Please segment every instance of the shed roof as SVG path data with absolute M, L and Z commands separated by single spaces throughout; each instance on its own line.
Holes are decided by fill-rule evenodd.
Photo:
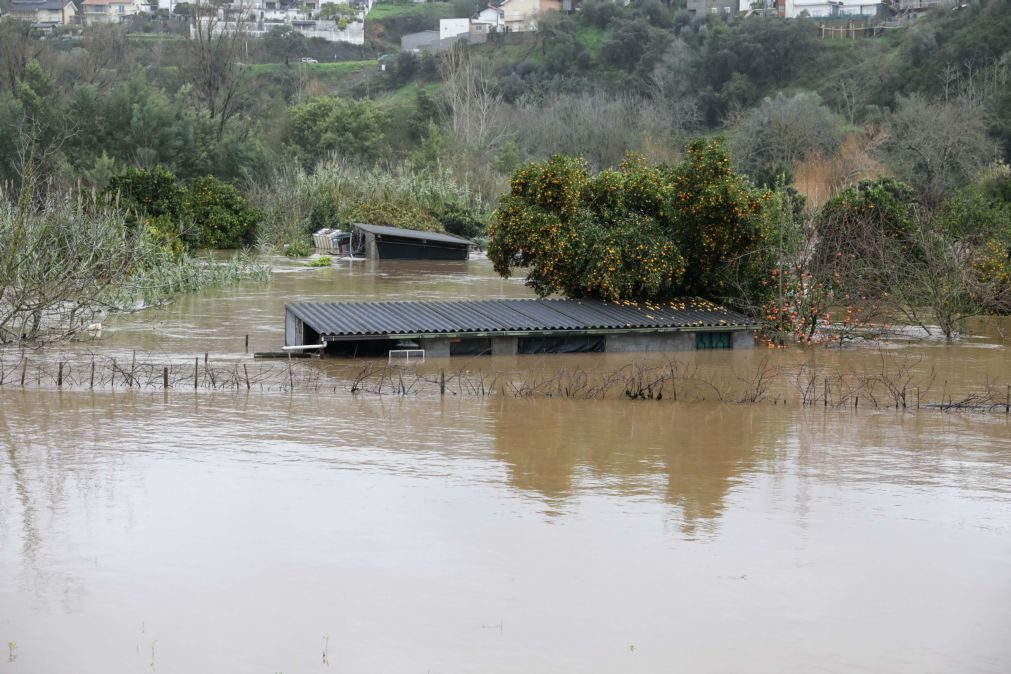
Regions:
M 362 223 L 356 223 L 354 227 L 363 231 L 381 236 L 388 236 L 462 245 L 474 245 L 472 241 L 465 238 L 446 233 L 418 230 L 414 230 Z
M 748 317 L 701 299 L 687 299 L 661 303 L 612 303 L 594 300 L 502 299 L 496 300 L 453 302 L 393 302 L 299 303 L 286 305 L 286 309 L 319 334 L 330 338 L 377 337 L 388 335 L 542 332 L 579 332 L 680 330 L 701 328 L 734 330 L 753 328 L 757 323 Z

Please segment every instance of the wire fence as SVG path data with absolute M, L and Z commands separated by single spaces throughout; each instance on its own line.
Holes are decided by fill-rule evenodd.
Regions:
M 1011 386 L 988 382 L 971 385 L 938 382 L 932 369 L 923 369 L 921 358 L 884 355 L 873 365 L 845 370 L 821 368 L 805 364 L 795 367 L 774 366 L 766 358 L 744 372 L 730 368 L 705 370 L 696 364 L 670 357 L 657 362 L 635 362 L 613 369 L 560 368 L 538 372 L 433 369 L 425 366 L 401 366 L 369 361 L 351 361 L 346 364 L 316 359 L 292 359 L 280 361 L 212 362 L 207 354 L 189 361 L 162 362 L 156 357 L 134 354 L 127 358 L 92 353 L 63 358 L 0 357 L 0 390 L 19 389 L 211 391 L 230 391 L 397 396 L 458 396 L 584 399 L 623 399 L 645 401 L 698 402 L 816 406 L 828 408 L 927 409 L 1011 414 Z

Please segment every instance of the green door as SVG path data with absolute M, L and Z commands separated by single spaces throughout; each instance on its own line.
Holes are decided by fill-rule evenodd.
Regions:
M 728 349 L 732 349 L 732 340 L 730 332 L 696 332 L 696 350 Z

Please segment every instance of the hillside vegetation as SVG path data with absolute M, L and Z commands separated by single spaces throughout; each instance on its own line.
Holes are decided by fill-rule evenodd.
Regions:
M 910 209 L 898 248 L 909 250 L 913 233 L 946 233 L 957 250 L 987 251 L 950 261 L 952 266 L 986 268 L 990 281 L 1005 273 L 1011 237 L 1002 218 L 1009 198 L 1005 162 L 1011 152 L 1011 5 L 1001 0 L 973 0 L 957 8 L 930 11 L 905 28 L 855 40 L 822 39 L 813 20 L 690 14 L 674 5 L 638 0 L 623 8 L 605 0 L 587 0 L 576 14 L 544 16 L 536 33 L 492 37 L 485 45 L 460 45 L 444 55 L 390 54 L 405 32 L 436 28 L 440 17 L 470 15 L 478 6 L 461 0 L 450 3 L 378 3 L 366 19 L 366 46 L 332 45 L 279 28 L 257 41 L 221 36 L 207 42 L 179 38 L 177 24 L 154 21 L 143 25 L 142 41 L 116 26 L 88 27 L 79 41 L 38 40 L 23 23 L 0 22 L 0 179 L 16 188 L 30 163 L 34 190 L 59 192 L 73 186 L 100 191 L 129 169 L 166 169 L 185 187 L 207 176 L 231 182 L 267 216 L 236 237 L 266 245 L 304 245 L 312 228 L 366 216 L 384 224 L 452 229 L 477 236 L 493 219 L 499 197 L 515 188 L 516 171 L 557 154 L 579 159 L 588 176 L 616 168 L 632 153 L 643 166 L 678 164 L 689 141 L 720 136 L 735 171 L 779 204 L 780 227 L 794 232 L 769 259 L 810 262 L 811 241 L 828 236 L 815 223 L 839 222 L 826 212 L 853 190 L 893 178 Z M 894 280 L 860 289 L 861 296 L 895 294 Z M 766 301 L 714 290 L 714 296 L 757 308 Z M 1002 310 L 996 294 L 977 310 Z M 375 204 L 371 185 L 382 184 L 384 203 Z M 635 278 L 626 278 L 621 287 L 643 287 Z M 976 228 L 965 219 L 998 223 Z M 287 199 L 292 208 L 270 210 Z

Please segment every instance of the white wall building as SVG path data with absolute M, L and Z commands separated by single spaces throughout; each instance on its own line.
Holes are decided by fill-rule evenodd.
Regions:
M 439 27 L 440 39 L 447 39 L 462 35 L 470 34 L 470 18 L 451 18 L 449 19 L 441 19 Z
M 786 18 L 796 18 L 805 15 L 816 18 L 820 17 L 843 16 L 863 16 L 870 17 L 877 16 L 881 11 L 882 2 L 878 0 L 782 0 L 783 14 Z

